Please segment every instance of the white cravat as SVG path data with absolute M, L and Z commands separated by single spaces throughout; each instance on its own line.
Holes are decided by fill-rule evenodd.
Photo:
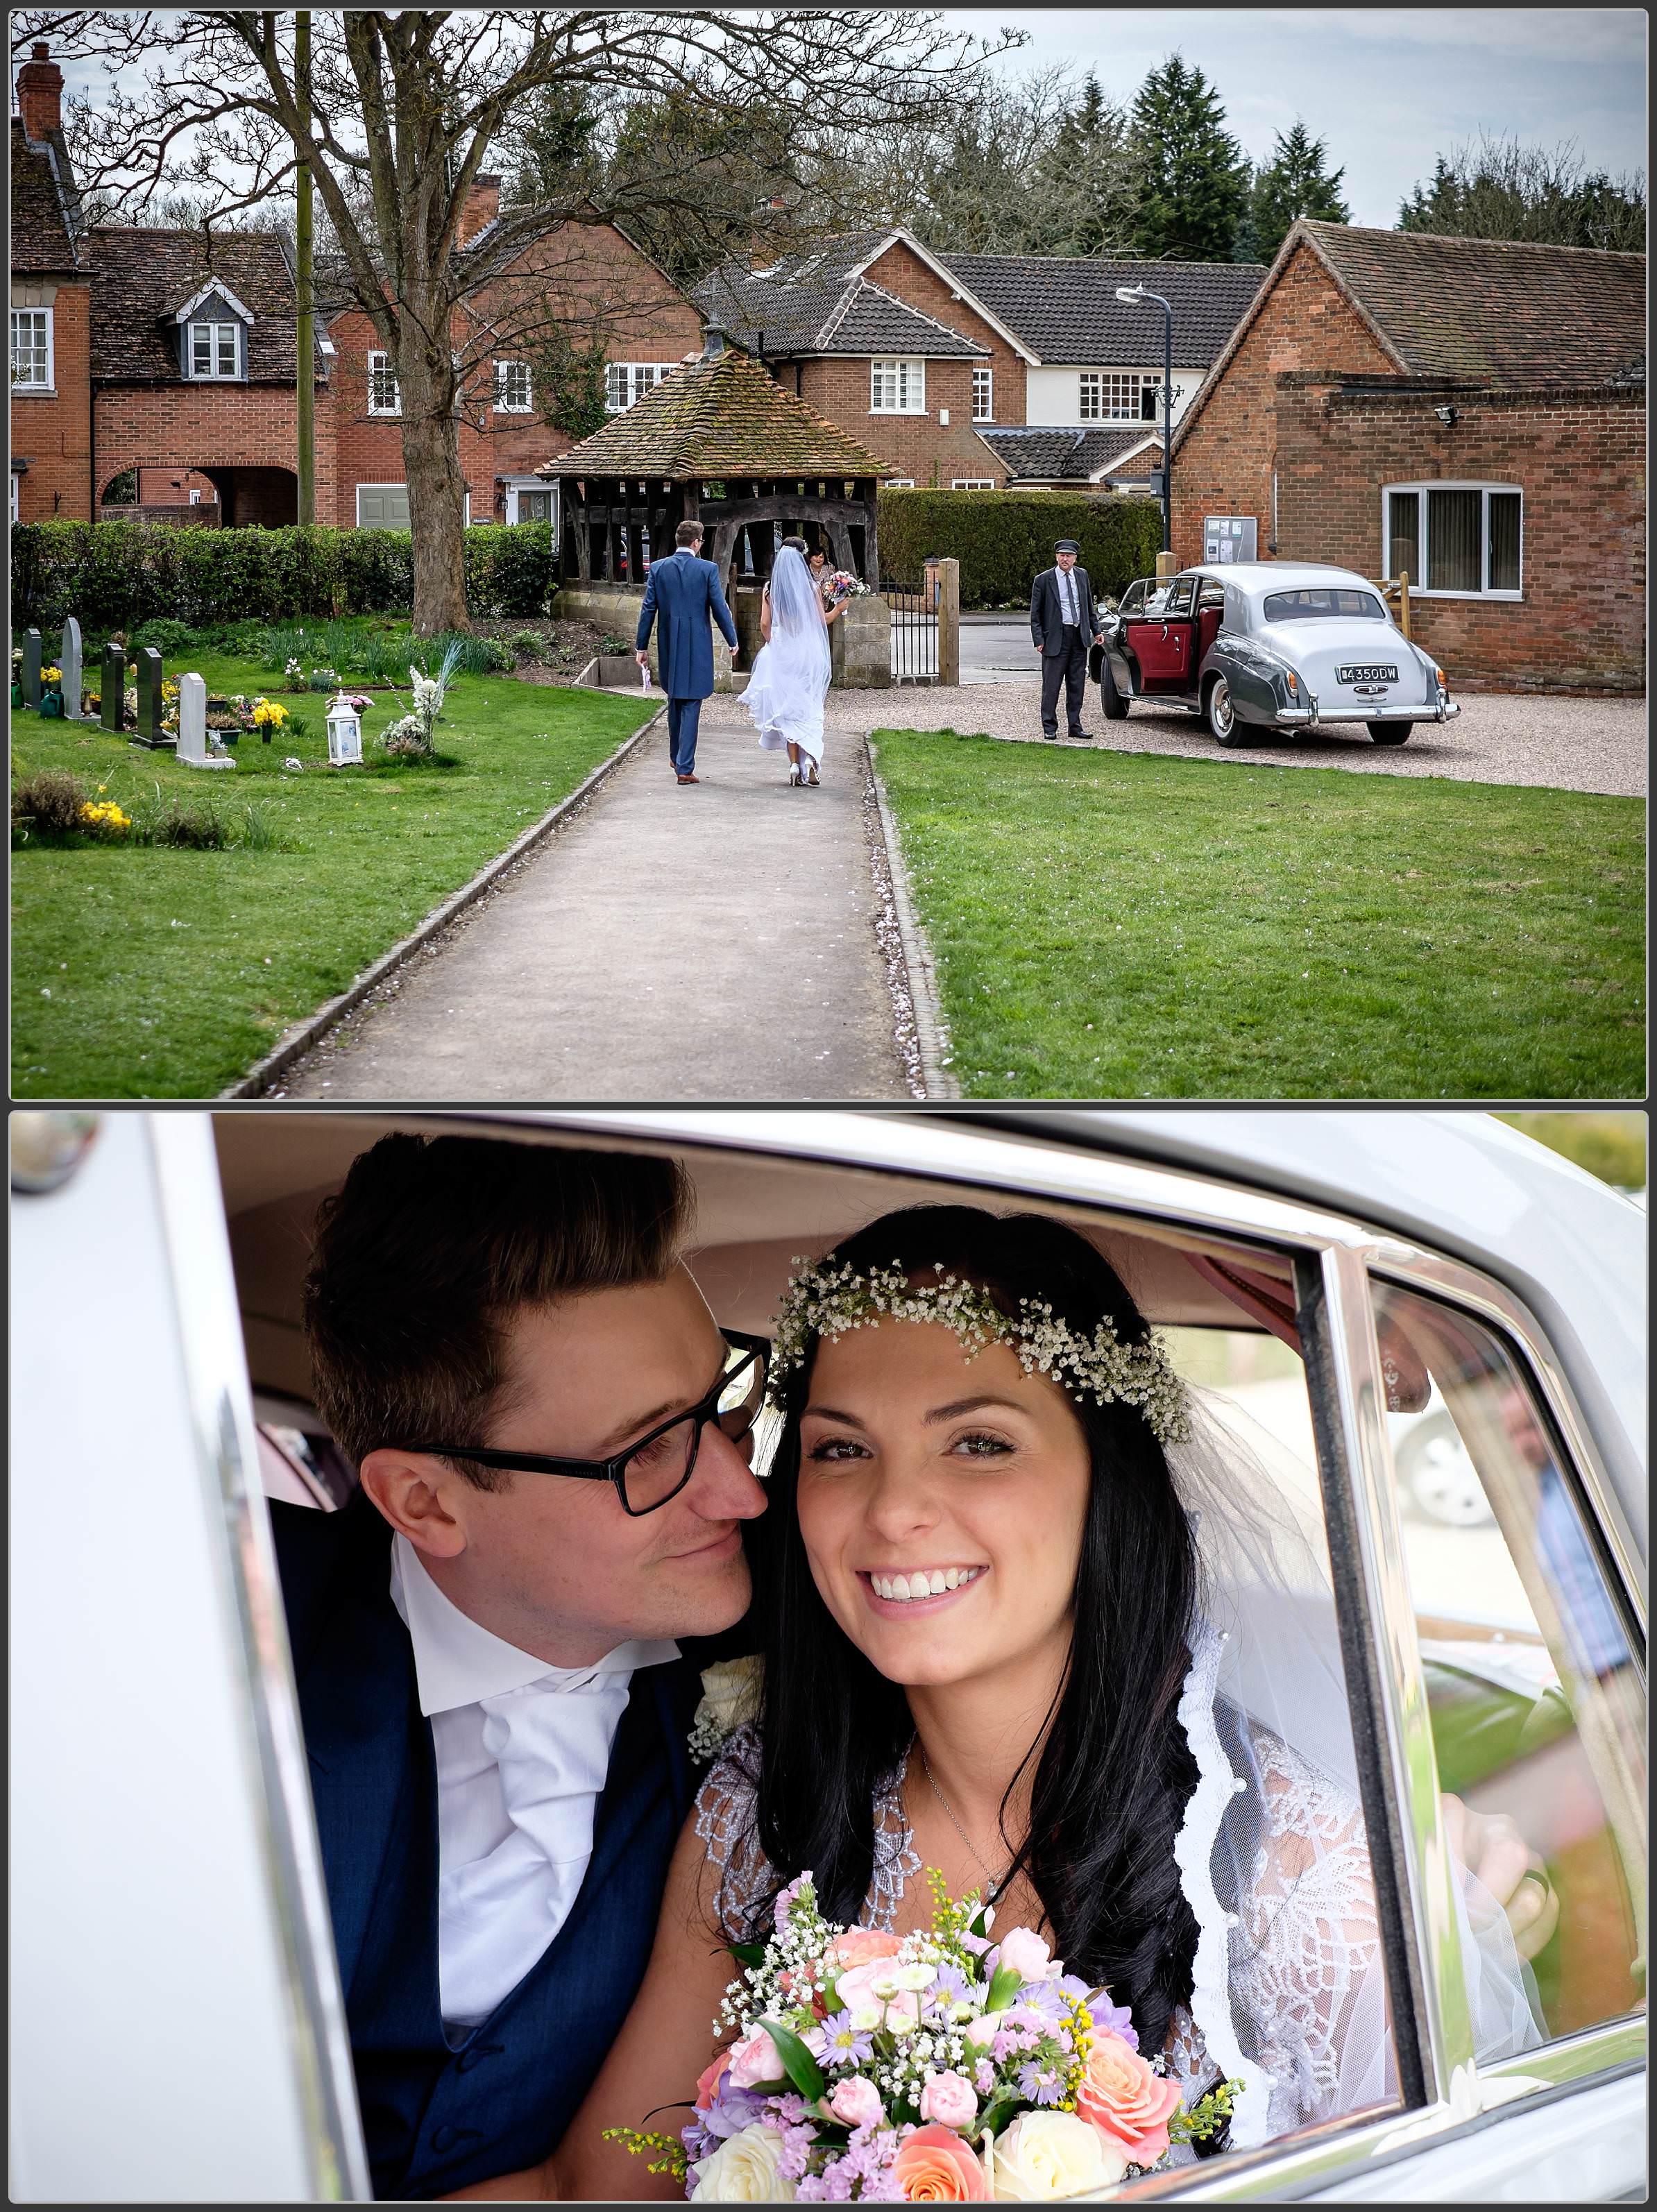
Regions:
M 487 2017 L 538 1960 L 570 1912 L 592 1856 L 595 1812 L 634 1670 L 678 1656 L 671 1642 L 626 1643 L 585 1668 L 555 1668 L 496 1637 L 456 1607 L 436 1585 L 405 1537 L 393 1539 L 390 1594 L 410 1634 L 422 1712 L 431 1720 L 437 1773 L 440 1856 L 438 1914 L 440 1996 L 445 2023 L 468 2027 Z
M 1063 623 L 1071 626 L 1079 626 L 1079 615 L 1077 610 L 1077 599 L 1073 571 L 1067 571 L 1060 568 L 1056 571 L 1059 580 Z

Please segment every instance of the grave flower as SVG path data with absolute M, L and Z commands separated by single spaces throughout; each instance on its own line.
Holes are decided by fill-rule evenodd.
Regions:
M 268 731 L 273 731 L 282 726 L 288 718 L 288 710 L 279 703 L 262 696 L 254 702 L 252 712 L 253 726 Z

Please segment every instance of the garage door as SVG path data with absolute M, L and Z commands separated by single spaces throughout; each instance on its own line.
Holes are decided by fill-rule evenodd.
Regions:
M 407 486 L 398 485 L 358 485 L 357 489 L 357 526 L 361 528 L 396 529 L 406 531 L 410 527 Z

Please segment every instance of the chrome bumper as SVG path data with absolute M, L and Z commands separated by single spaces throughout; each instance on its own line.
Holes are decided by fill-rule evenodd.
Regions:
M 1369 720 L 1423 720 L 1429 716 L 1440 724 L 1460 714 L 1460 708 L 1441 690 L 1432 707 L 1423 702 L 1418 707 L 1366 714 L 1357 711 L 1343 711 L 1326 715 L 1320 714 L 1317 697 L 1312 694 L 1308 707 L 1278 709 L 1273 716 L 1274 722 L 1283 726 L 1314 728 L 1327 724 L 1366 722 Z

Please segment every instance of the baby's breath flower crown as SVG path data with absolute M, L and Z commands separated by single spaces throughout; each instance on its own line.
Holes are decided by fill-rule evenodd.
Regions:
M 803 1364 L 813 1335 L 836 1338 L 856 1328 L 877 1326 L 882 1318 L 943 1324 L 954 1331 L 973 1357 L 994 1342 L 1014 1350 L 1024 1371 L 1047 1375 L 1075 1397 L 1138 1407 L 1155 1436 L 1165 1445 L 1183 1441 L 1190 1432 L 1189 1396 L 1157 1334 L 1138 1345 L 1124 1345 L 1108 1317 L 1089 1335 L 1076 1331 L 1042 1299 L 1020 1298 L 1017 1317 L 1005 1315 L 985 1290 L 932 1263 L 936 1283 L 913 1283 L 897 1264 L 868 1271 L 798 1258 L 777 1318 L 768 1390 L 773 1404 L 780 1404 L 784 1378 Z

